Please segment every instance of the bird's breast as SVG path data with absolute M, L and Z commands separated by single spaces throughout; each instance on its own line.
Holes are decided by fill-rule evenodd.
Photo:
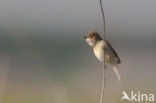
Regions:
M 104 51 L 103 47 L 99 45 L 100 46 L 98 46 L 93 49 L 94 51 L 94 53 L 98 60 L 100 60 L 102 63 L 104 60 Z
M 108 63 L 110 62 L 110 54 L 111 52 L 109 50 L 107 45 L 104 45 L 106 44 L 102 41 L 101 41 L 97 43 L 93 50 L 94 50 L 94 53 L 98 60 L 102 62 L 104 62 L 104 46 L 105 48 L 105 62 Z

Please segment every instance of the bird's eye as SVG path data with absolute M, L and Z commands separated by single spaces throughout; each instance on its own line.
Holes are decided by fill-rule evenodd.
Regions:
M 93 36 L 89 37 L 91 38 L 95 37 Z

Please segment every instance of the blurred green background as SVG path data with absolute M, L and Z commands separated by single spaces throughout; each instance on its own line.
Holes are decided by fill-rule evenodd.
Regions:
M 102 78 L 102 64 L 94 57 L 92 49 L 85 41 L 82 37 L 87 34 L 90 30 L 95 30 L 102 34 L 102 20 L 98 0 L 67 0 L 63 1 L 53 0 L 1 0 L 0 3 L 0 76 L 0 103 L 99 103 Z M 121 103 L 122 90 L 126 90 L 129 94 L 131 90 L 135 91 L 139 91 L 142 93 L 152 93 L 156 95 L 156 28 L 156 23 L 155 0 L 111 0 L 103 0 L 104 8 L 106 19 L 106 38 L 113 46 L 118 53 L 122 63 L 119 65 L 122 76 L 122 82 L 118 82 L 111 67 L 105 71 L 106 72 L 105 102 L 110 103 Z

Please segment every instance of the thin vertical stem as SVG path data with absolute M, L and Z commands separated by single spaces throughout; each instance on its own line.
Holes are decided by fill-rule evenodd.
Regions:
M 102 15 L 103 21 L 103 38 L 105 41 L 105 17 L 102 4 L 102 0 L 100 0 L 100 6 Z
M 105 80 L 105 69 L 107 68 L 105 62 L 105 47 L 104 50 L 104 59 L 103 72 L 102 84 L 102 88 L 101 93 L 100 103 L 103 103 L 104 101 L 104 94 Z M 98 0 L 100 1 L 100 6 L 103 20 L 103 39 L 105 42 L 105 17 L 103 8 L 102 4 L 102 0 Z
M 100 103 L 103 103 L 104 101 L 104 93 L 105 81 L 105 73 L 106 65 L 104 63 L 103 68 L 103 73 L 102 71 L 103 75 L 102 82 L 102 87 L 101 94 Z

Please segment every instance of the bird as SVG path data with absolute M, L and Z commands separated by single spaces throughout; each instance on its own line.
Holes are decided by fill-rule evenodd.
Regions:
M 120 59 L 116 51 L 115 50 L 107 40 L 103 40 L 100 36 L 98 32 L 97 34 L 97 32 L 93 30 L 89 32 L 87 36 L 84 36 L 85 39 L 88 44 L 92 47 L 93 47 L 94 54 L 97 59 L 101 62 L 104 63 L 104 61 L 107 66 L 107 64 L 110 65 L 112 67 L 119 81 L 121 80 L 121 76 L 118 65 L 119 64 L 121 63 Z M 105 56 L 105 61 L 104 59 Z

